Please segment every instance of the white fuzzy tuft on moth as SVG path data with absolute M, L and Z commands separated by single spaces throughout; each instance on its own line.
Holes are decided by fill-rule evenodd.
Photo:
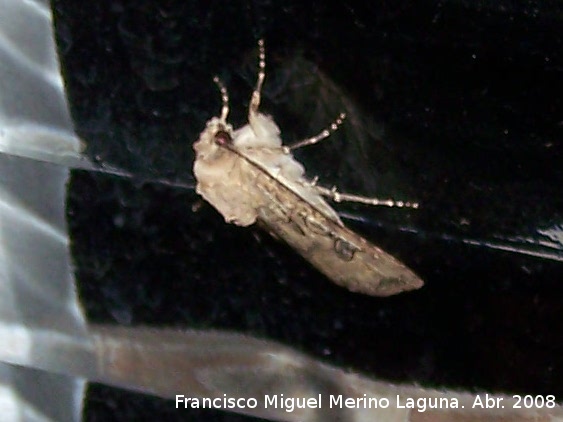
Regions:
M 337 214 L 323 198 L 327 197 L 337 202 L 348 201 L 366 204 L 406 208 L 419 208 L 417 203 L 365 197 L 337 192 L 336 187 L 329 189 L 317 185 L 318 178 L 306 179 L 304 167 L 291 155 L 294 149 L 315 144 L 327 138 L 342 125 L 346 116 L 342 112 L 335 121 L 317 135 L 287 146 L 283 145 L 278 126 L 271 117 L 259 112 L 262 85 L 265 79 L 265 48 L 263 39 L 258 41 L 259 57 L 257 82 L 250 101 L 247 124 L 235 130 L 227 122 L 229 110 L 229 97 L 227 89 L 217 76 L 213 79 L 220 91 L 222 103 L 221 116 L 211 118 L 194 146 L 196 156 L 193 169 L 197 184 L 196 191 L 222 214 L 226 222 L 246 226 L 258 222 L 276 237 L 283 240 L 334 282 L 352 291 L 375 296 L 386 296 L 422 287 L 423 281 L 404 264 L 344 226 Z

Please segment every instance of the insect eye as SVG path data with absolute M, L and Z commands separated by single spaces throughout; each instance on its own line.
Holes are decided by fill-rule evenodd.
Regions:
M 225 131 L 221 130 L 215 134 L 215 142 L 219 145 L 224 145 L 232 143 L 232 139 L 229 133 Z

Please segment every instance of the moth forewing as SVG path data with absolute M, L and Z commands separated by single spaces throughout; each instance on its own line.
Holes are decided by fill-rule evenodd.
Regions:
M 196 156 L 194 164 L 194 174 L 197 181 L 196 190 L 224 216 L 226 221 L 245 226 L 258 222 L 274 235 L 283 240 L 335 283 L 352 291 L 375 296 L 388 296 L 423 286 L 422 280 L 401 262 L 344 226 L 337 214 L 321 196 L 327 193 L 335 199 L 348 198 L 365 203 L 366 198 L 344 194 L 318 187 L 305 179 L 303 166 L 291 155 L 291 149 L 316 143 L 325 138 L 341 124 L 345 115 L 340 116 L 330 128 L 313 137 L 289 147 L 282 145 L 279 129 L 271 117 L 259 113 L 260 91 L 265 76 L 264 69 L 265 65 L 263 41 L 259 41 L 260 61 L 258 81 L 252 95 L 249 110 L 249 123 L 235 131 L 226 121 L 229 108 L 227 90 L 216 77 L 222 96 L 223 104 L 221 116 L 212 118 L 194 145 Z M 395 202 L 374 200 L 370 203 L 392 206 Z
M 283 240 L 335 283 L 352 291 L 374 296 L 387 296 L 414 289 L 420 288 L 423 284 L 422 280 L 401 262 L 346 227 L 338 220 L 333 219 L 321 212 L 294 192 L 276 181 L 271 175 L 264 173 L 257 177 L 257 185 L 270 200 L 258 209 L 258 221 L 268 230 Z

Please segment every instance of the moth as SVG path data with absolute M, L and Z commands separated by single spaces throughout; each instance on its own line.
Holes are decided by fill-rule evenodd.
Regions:
M 337 202 L 350 201 L 366 204 L 417 208 L 415 203 L 369 198 L 338 192 L 336 188 L 331 189 L 317 185 L 317 178 L 310 180 L 305 178 L 305 168 L 292 156 L 292 150 L 317 143 L 326 138 L 342 124 L 345 117 L 343 113 L 329 127 L 317 135 L 289 146 L 283 145 L 278 127 L 272 117 L 259 112 L 262 88 L 265 77 L 265 49 L 263 40 L 258 40 L 259 61 L 257 82 L 250 100 L 247 124 L 235 130 L 227 121 L 229 110 L 228 90 L 218 77 L 213 78 L 221 93 L 222 107 L 220 116 L 211 118 L 193 146 L 196 154 L 193 170 L 197 183 L 196 192 L 219 211 L 228 223 L 245 226 L 257 223 L 275 237 L 284 241 L 336 284 L 355 292 L 376 296 L 387 296 L 422 287 L 423 282 L 415 273 L 398 260 L 345 226 L 333 208 L 326 202 L 325 196 Z

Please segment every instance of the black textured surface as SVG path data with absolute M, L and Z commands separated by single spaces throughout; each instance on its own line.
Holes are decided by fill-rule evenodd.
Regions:
M 559 326 L 563 313 L 563 233 L 562 57 L 561 7 L 551 3 L 428 1 L 309 3 L 291 2 L 202 2 L 100 1 L 86 4 L 56 0 L 54 7 L 62 64 L 77 131 L 88 144 L 87 153 L 102 163 L 136 174 L 135 181 L 75 171 L 70 188 L 69 219 L 82 300 L 92 321 L 118 323 L 230 329 L 280 341 L 326 361 L 376 377 L 436 386 L 563 396 L 563 337 Z M 230 89 L 233 123 L 242 125 L 255 73 L 256 38 L 266 39 L 268 60 L 264 110 L 274 115 L 288 141 L 312 134 L 333 118 L 344 102 L 356 106 L 347 124 L 366 136 L 361 139 L 347 136 L 346 128 L 325 144 L 299 154 L 308 168 L 327 182 L 361 194 L 398 195 L 423 203 L 421 211 L 381 210 L 351 206 L 338 208 L 356 218 L 353 227 L 405 261 L 428 283 L 421 291 L 388 299 L 361 297 L 332 285 L 287 248 L 259 232 L 227 225 L 208 205 L 194 213 L 190 207 L 198 200 L 194 192 L 161 185 L 158 180 L 191 183 L 192 145 L 208 118 L 218 113 L 220 100 L 210 77 L 219 73 Z M 541 235 L 550 228 L 559 241 Z
M 154 420 L 171 422 L 192 421 L 235 422 L 255 422 L 266 421 L 262 419 L 215 410 L 186 408 L 176 409 L 174 401 L 123 391 L 119 391 L 100 384 L 90 384 L 88 391 L 88 398 L 84 412 L 84 422 L 142 421 Z

